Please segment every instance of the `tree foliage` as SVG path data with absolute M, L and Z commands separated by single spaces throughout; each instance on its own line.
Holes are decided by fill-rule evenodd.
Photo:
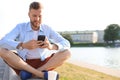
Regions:
M 104 31 L 104 41 L 108 43 L 110 42 L 114 43 L 116 41 L 114 40 L 119 40 L 119 38 L 120 26 L 117 24 L 111 24 L 108 26 L 107 27 Z
M 70 44 L 74 44 L 73 43 L 72 39 L 69 33 L 60 33 L 62 36 L 70 42 Z

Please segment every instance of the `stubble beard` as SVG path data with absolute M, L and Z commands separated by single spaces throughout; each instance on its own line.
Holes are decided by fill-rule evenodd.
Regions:
M 39 30 L 40 24 L 40 23 L 35 22 L 37 21 L 31 21 L 31 25 L 33 30 Z

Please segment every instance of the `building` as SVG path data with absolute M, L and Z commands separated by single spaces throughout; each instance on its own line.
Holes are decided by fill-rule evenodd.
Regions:
M 77 32 L 73 34 L 71 34 L 71 37 L 74 43 L 96 43 L 98 38 L 97 33 L 94 31 L 81 31 Z
M 104 43 L 104 31 L 102 30 L 96 30 L 98 37 L 97 43 Z
M 87 31 L 89 30 L 85 31 L 72 31 L 60 32 L 58 33 L 65 34 L 70 34 L 71 37 L 74 43 L 104 43 L 104 32 L 105 31 L 101 30 Z

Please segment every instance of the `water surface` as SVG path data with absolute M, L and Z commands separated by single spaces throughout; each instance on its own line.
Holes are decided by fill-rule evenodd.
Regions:
M 72 54 L 72 58 L 71 56 L 70 60 L 79 61 L 87 62 L 88 63 L 98 65 L 105 67 L 114 68 L 115 69 L 119 69 L 120 71 L 120 48 L 112 48 L 98 47 L 73 47 L 71 48 Z

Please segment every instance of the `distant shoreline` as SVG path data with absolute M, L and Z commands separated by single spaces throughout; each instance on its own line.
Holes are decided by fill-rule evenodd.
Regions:
M 118 77 L 120 77 L 120 70 L 113 69 L 100 66 L 96 65 L 83 62 L 78 61 L 68 60 L 67 62 L 71 63 L 75 65 L 79 65 L 78 66 L 87 68 L 100 72 L 113 76 Z

